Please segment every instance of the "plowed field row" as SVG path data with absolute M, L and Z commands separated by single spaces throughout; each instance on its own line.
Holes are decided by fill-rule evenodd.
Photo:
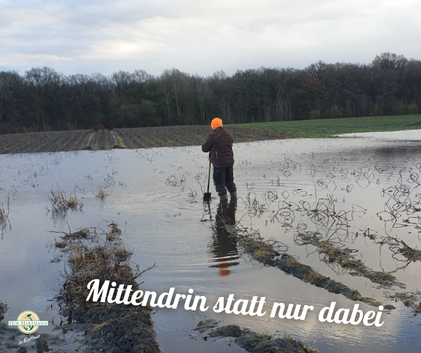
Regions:
M 98 150 L 108 150 L 114 148 L 127 148 L 131 149 L 138 148 L 165 147 L 201 145 L 212 130 L 207 126 L 176 126 L 171 127 L 131 128 L 117 129 L 112 131 L 104 130 L 100 130 L 95 132 L 88 130 L 61 131 L 19 134 L 0 135 L 0 154 L 15 153 L 34 153 L 43 152 L 76 151 L 85 149 Z M 254 130 L 244 128 L 232 127 L 227 128 L 233 135 L 235 143 L 261 140 L 289 138 L 285 133 Z
M 0 135 L 0 154 L 15 153 L 30 153 L 47 152 L 70 151 L 80 150 L 84 148 L 87 139 L 90 133 L 88 130 L 75 130 L 71 131 L 48 132 L 32 133 L 25 133 L 4 135 Z

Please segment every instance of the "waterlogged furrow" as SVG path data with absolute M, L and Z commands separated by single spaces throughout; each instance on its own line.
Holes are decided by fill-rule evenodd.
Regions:
M 308 283 L 324 289 L 335 294 L 341 294 L 352 300 L 361 301 L 373 306 L 379 306 L 381 303 L 372 298 L 362 296 L 360 292 L 321 274 L 313 270 L 313 268 L 300 262 L 291 255 L 285 252 L 279 253 L 279 244 L 268 242 L 249 233 L 244 229 L 240 229 L 233 227 L 229 227 L 229 231 L 237 236 L 240 245 L 246 253 L 250 254 L 253 258 L 267 266 L 276 267 L 285 272 Z M 384 307 L 387 309 L 395 309 L 391 305 Z
M 299 246 L 310 244 L 316 247 L 318 252 L 323 255 L 322 261 L 329 263 L 337 263 L 342 267 L 350 271 L 351 275 L 366 277 L 374 283 L 379 284 L 384 287 L 389 287 L 393 285 L 399 285 L 401 288 L 405 286 L 401 283 L 397 282 L 395 276 L 384 272 L 374 271 L 366 266 L 361 260 L 355 259 L 353 253 L 356 252 L 344 246 L 338 245 L 328 240 L 323 240 L 323 238 L 316 233 L 316 234 L 308 232 L 299 232 L 295 237 L 295 241 Z

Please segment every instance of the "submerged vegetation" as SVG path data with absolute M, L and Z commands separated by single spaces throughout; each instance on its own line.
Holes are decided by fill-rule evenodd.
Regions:
M 323 240 L 322 236 L 313 233 L 305 232 L 300 232 L 295 237 L 295 242 L 299 245 L 305 245 L 310 244 L 316 247 L 318 252 L 323 256 L 321 260 L 328 264 L 335 263 L 348 270 L 351 275 L 366 277 L 372 281 L 385 287 L 389 287 L 392 285 L 403 285 L 396 282 L 395 276 L 384 272 L 374 271 L 369 268 L 360 260 L 355 259 L 353 255 L 356 251 L 347 248 L 342 244 L 336 244 L 328 240 Z
M 240 246 L 256 260 L 267 266 L 277 267 L 281 270 L 317 287 L 323 288 L 330 292 L 343 295 L 352 300 L 365 302 L 373 306 L 378 306 L 382 304 L 370 297 L 363 297 L 360 292 L 321 274 L 317 272 L 311 267 L 300 262 L 293 256 L 286 252 L 286 246 L 282 243 L 271 240 L 267 241 L 263 240 L 258 233 L 253 234 L 244 229 L 238 228 L 238 224 L 236 228 L 229 226 L 230 231 L 237 235 Z
M 102 200 L 103 200 L 109 195 L 103 190 L 105 189 L 101 186 L 100 185 L 99 190 L 96 196 L 97 197 Z
M 51 190 L 51 194 L 49 198 L 52 206 L 52 213 L 55 218 L 55 216 L 64 217 L 70 208 L 70 210 L 82 210 L 83 205 L 78 199 L 76 195 L 71 195 L 67 196 L 64 191 L 60 190 L 55 191 Z
M 9 219 L 10 205 L 10 199 L 11 198 L 7 197 L 6 204 L 5 206 L 2 202 L 0 205 L 0 229 L 1 233 L 2 233 L 8 229 L 10 230 L 11 228 L 11 224 Z

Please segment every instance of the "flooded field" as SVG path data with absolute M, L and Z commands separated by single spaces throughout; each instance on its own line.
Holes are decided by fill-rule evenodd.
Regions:
M 107 222 L 115 222 L 122 230 L 121 237 L 127 247 L 133 251 L 132 261 L 142 269 L 157 264 L 140 278 L 142 289 L 163 293 L 175 286 L 177 293 L 187 293 L 190 288 L 213 304 L 220 298 L 234 294 L 236 299 L 250 299 L 254 296 L 265 297 L 267 309 L 277 302 L 315 306 L 303 321 L 272 318 L 267 314 L 261 317 L 184 310 L 158 309 L 153 316 L 158 343 L 164 352 L 244 352 L 225 339 L 205 339 L 194 329 L 200 320 L 214 319 L 224 324 L 234 324 L 277 337 L 289 335 L 322 352 L 421 352 L 421 315 L 417 315 L 421 298 L 421 178 L 421 135 L 415 131 L 403 133 L 372 134 L 334 139 L 301 139 L 235 143 L 235 177 L 239 198 L 237 204 L 219 208 L 215 190 L 211 184 L 212 199 L 209 206 L 202 203 L 209 163 L 200 146 L 123 150 L 1 155 L 0 204 L 5 220 L 2 224 L 0 247 L 0 299 L 10 306 L 4 320 L 14 320 L 25 309 L 33 310 L 44 320 L 60 321 L 59 309 L 53 300 L 63 282 L 64 263 L 59 252 L 52 246 L 61 233 L 88 227 L 107 228 Z M 358 303 L 363 311 L 378 311 L 378 307 L 306 282 L 276 267 L 264 265 L 266 252 L 252 255 L 231 236 L 230 228 L 238 234 L 248 234 L 276 245 L 279 255 L 288 254 L 323 276 L 342 284 L 386 307 L 382 315 L 383 327 L 320 323 L 316 314 L 334 301 L 337 308 L 351 309 Z M 51 191 L 77 198 L 80 206 L 63 213 L 52 212 Z M 222 227 L 218 216 L 224 211 L 235 219 L 235 227 Z M 53 332 L 53 324 L 38 331 Z

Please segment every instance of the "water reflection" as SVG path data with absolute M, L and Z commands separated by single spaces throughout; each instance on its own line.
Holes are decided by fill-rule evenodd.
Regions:
M 201 222 L 213 221 L 213 216 L 211 207 L 209 201 L 205 202 L 203 202 L 203 206 L 204 208 L 201 220 Z
M 210 245 L 210 249 L 214 256 L 213 260 L 217 263 L 209 266 L 211 267 L 218 268 L 218 275 L 221 277 L 228 277 L 231 273 L 230 267 L 239 265 L 238 261 L 239 257 L 237 246 L 237 239 L 233 234 L 227 231 L 226 225 L 235 225 L 235 215 L 237 204 L 237 200 L 232 200 L 229 202 L 221 202 L 218 206 L 215 219 L 215 223 L 213 227 L 212 242 Z

